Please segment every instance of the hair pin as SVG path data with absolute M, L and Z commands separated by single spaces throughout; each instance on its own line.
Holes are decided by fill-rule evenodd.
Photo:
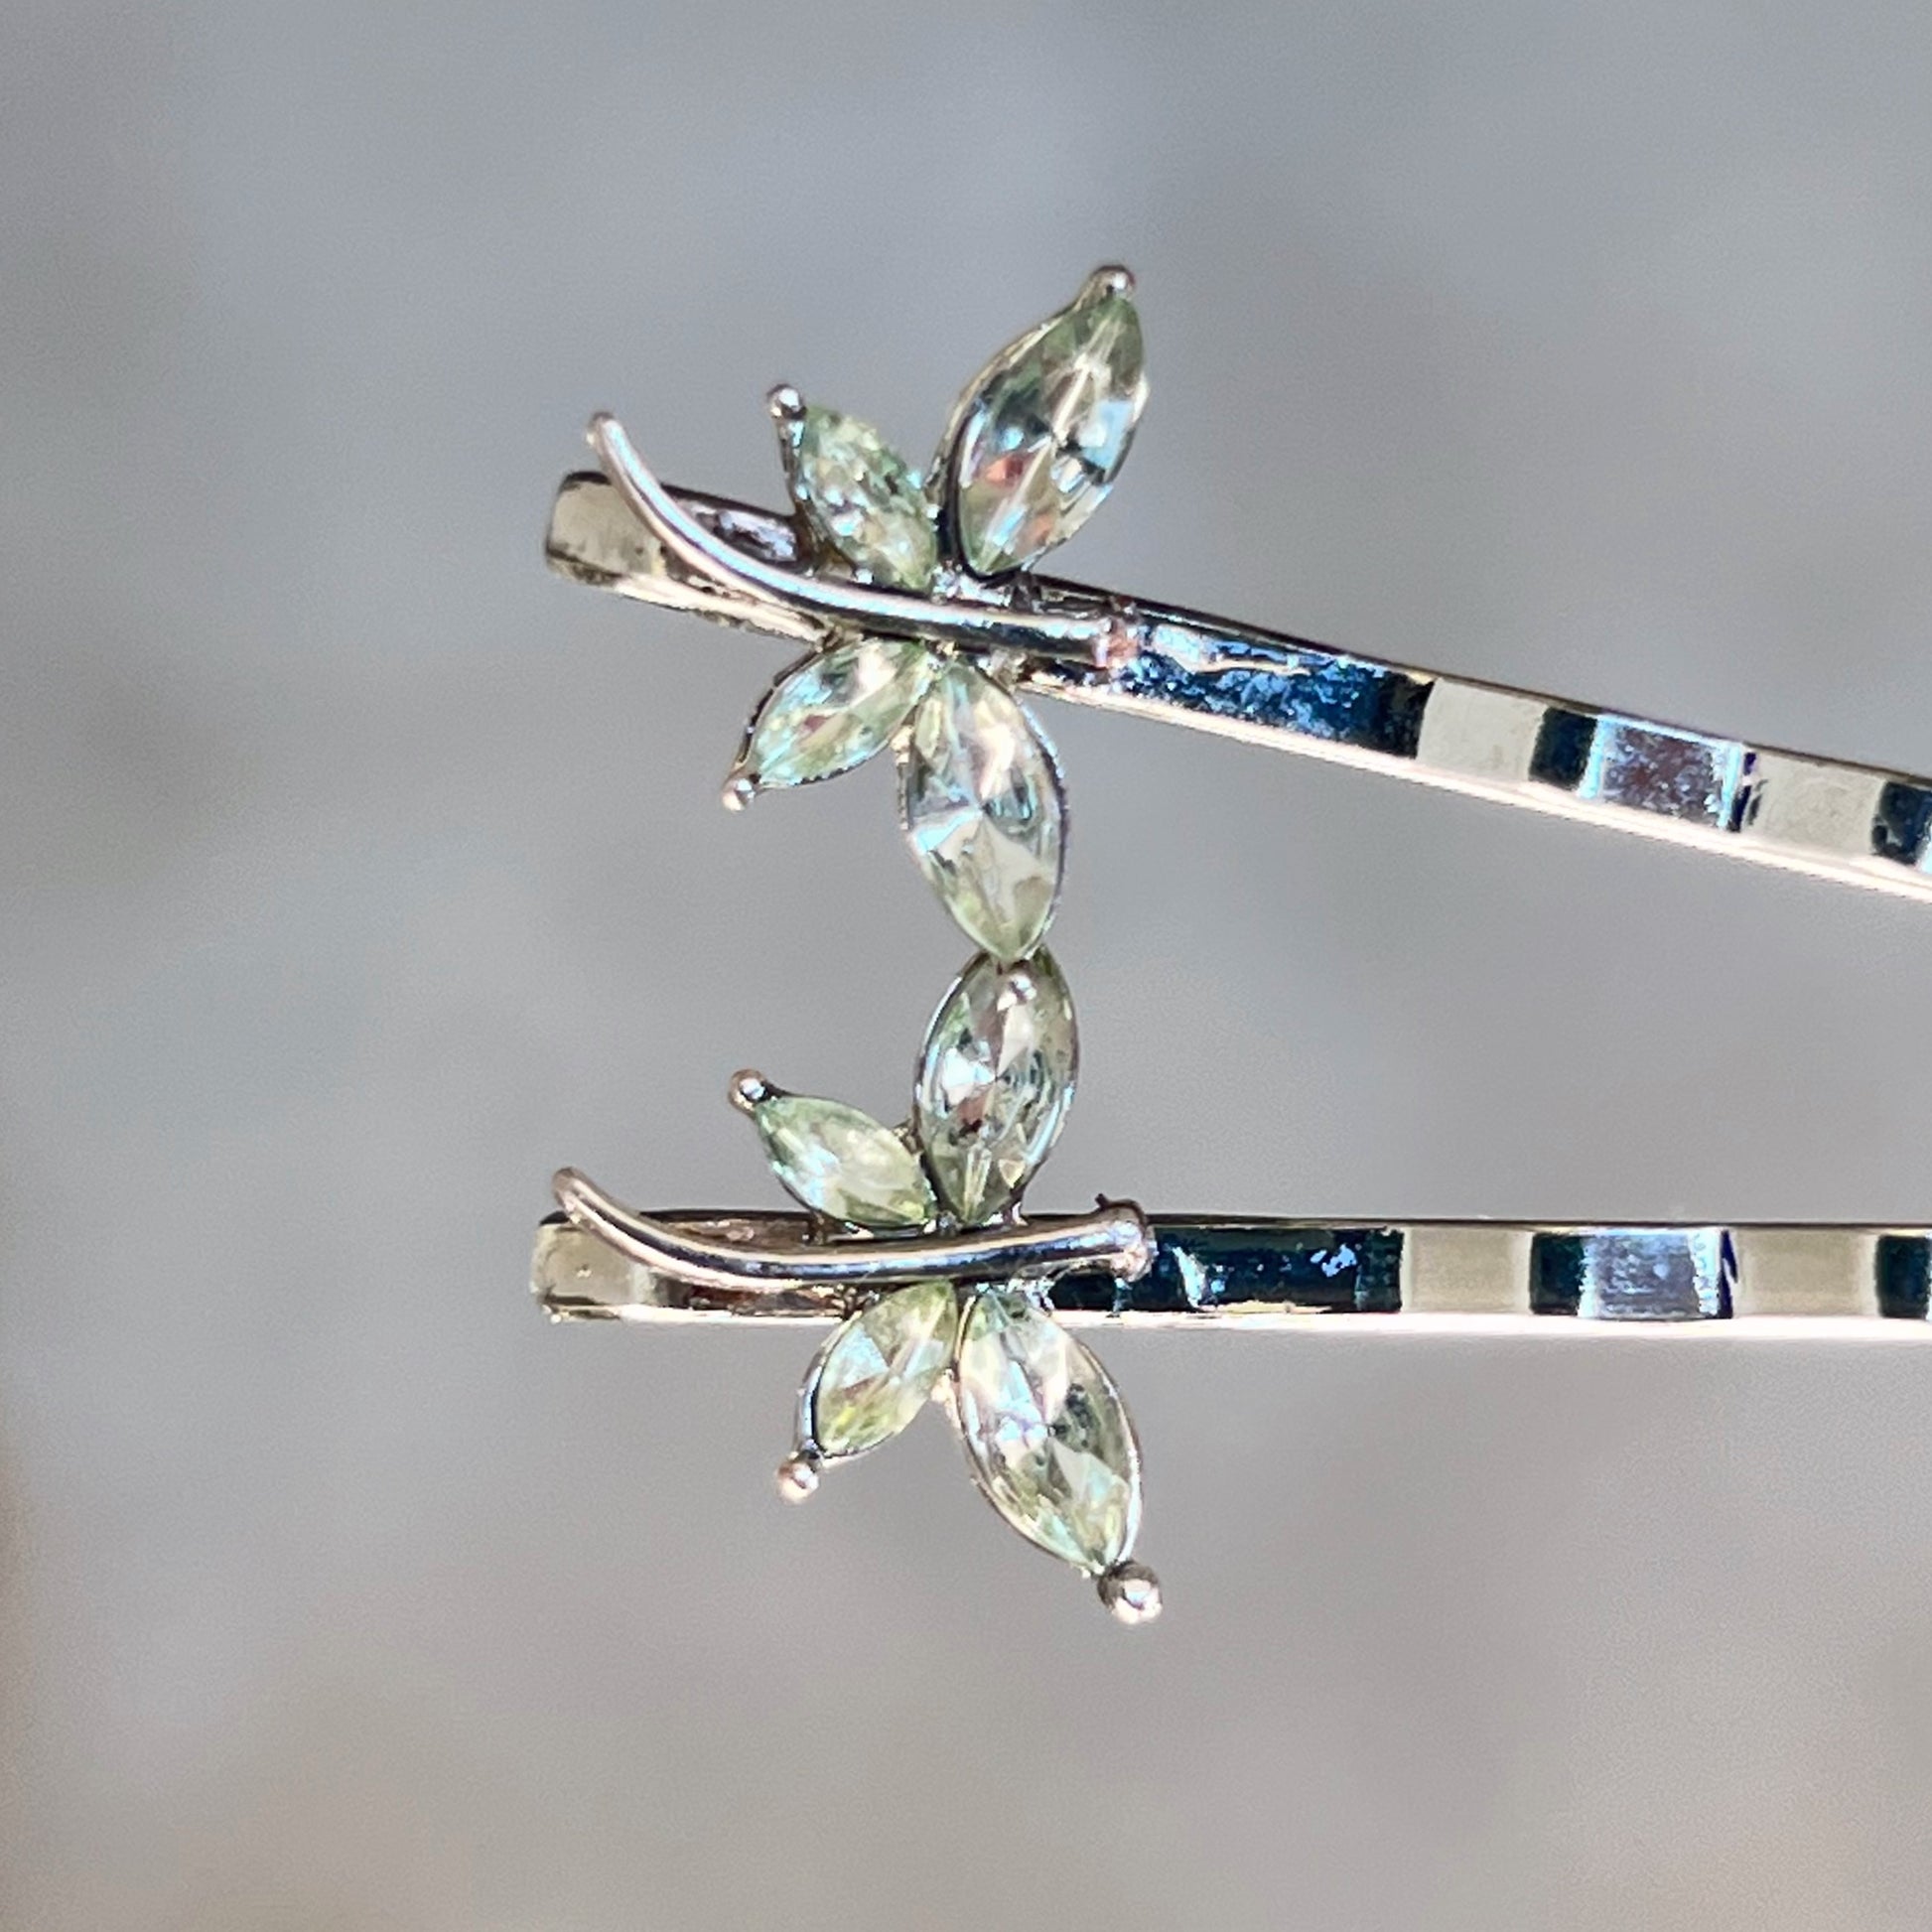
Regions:
M 769 396 L 791 507 L 781 515 L 664 485 L 611 416 L 589 430 L 600 471 L 565 478 L 552 514 L 546 555 L 563 575 L 803 646 L 759 704 L 724 783 L 730 808 L 892 756 L 909 854 L 975 952 L 937 1005 L 919 1054 L 907 1118 L 895 1124 L 742 1071 L 729 1088 L 797 1212 L 634 1211 L 568 1168 L 537 1238 L 532 1287 L 557 1318 L 829 1320 L 836 1324 L 806 1368 L 779 1490 L 803 1501 L 827 1470 L 896 1437 L 931 1402 L 951 1418 L 979 1490 L 1020 1534 L 1088 1577 L 1125 1622 L 1159 1613 L 1160 1585 L 1135 1555 L 1142 1505 L 1141 1449 L 1116 1385 L 1072 1328 L 1086 1323 L 1355 1320 L 1401 1330 L 1451 1323 L 1580 1333 L 1638 1322 L 1681 1334 L 1752 1316 L 1758 1333 L 1926 1333 L 1932 1229 L 1830 1226 L 1517 1225 L 1486 1221 L 1354 1224 L 1154 1216 L 1118 1200 L 1079 1216 L 1027 1217 L 1023 1197 L 1065 1124 L 1079 1063 L 1074 1001 L 1045 943 L 1061 891 L 1068 805 L 1056 756 L 1025 700 L 1041 695 L 1138 713 L 1484 797 L 1888 893 L 1932 897 L 1932 780 L 1827 760 L 1383 661 L 1035 574 L 1112 490 L 1147 397 L 1141 326 L 1125 269 L 1096 270 L 1068 305 L 1001 349 L 963 391 L 923 472 L 862 422 L 778 387 Z

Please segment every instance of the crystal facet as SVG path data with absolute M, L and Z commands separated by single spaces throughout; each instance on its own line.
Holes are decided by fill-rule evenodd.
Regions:
M 900 804 L 902 829 L 916 862 L 956 922 L 977 944 L 1003 960 L 1023 957 L 1038 945 L 1053 915 L 1064 858 L 1064 801 L 1052 755 L 1021 704 L 983 672 L 956 661 L 941 671 L 912 715 L 909 743 L 901 763 Z
M 922 1053 L 914 1101 L 918 1137 L 942 1198 L 963 1224 L 975 1225 L 997 1214 L 1014 1202 L 1052 1148 L 1071 1100 L 1077 1068 L 1077 1038 L 1070 993 L 1051 956 L 1042 952 L 1015 966 L 1003 967 L 986 954 L 974 958 L 948 993 L 930 1024 Z
M 874 1230 L 900 1230 L 925 1226 L 937 1211 L 931 1187 L 917 1158 L 899 1134 L 860 1110 L 835 1101 L 776 1092 L 757 1103 L 752 1116 L 776 1178 L 804 1205 L 835 1220 Z
M 766 697 L 753 726 L 738 767 L 754 787 L 797 785 L 839 774 L 866 760 L 889 743 L 927 689 L 936 666 L 922 646 L 907 639 L 869 638 L 833 646 L 784 672 Z
M 956 1412 L 974 1473 L 983 1491 L 1008 1522 L 1036 1545 L 1091 1575 L 1105 1572 L 1132 1548 L 1140 1512 L 1139 1458 L 1132 1428 L 1116 1389 L 1096 1358 L 1021 1292 L 989 1289 L 974 1298 L 962 1321 L 955 1365 Z
M 954 527 L 963 560 L 977 575 L 992 576 L 1028 566 L 1077 530 L 1106 495 L 1124 460 L 1146 398 L 1142 333 L 1136 309 L 1125 293 L 1081 299 L 999 363 L 963 422 L 952 474 Z
M 848 1456 L 870 1449 L 905 1429 L 929 1397 L 951 1354 L 957 1326 L 957 1303 L 950 1283 L 930 1280 L 885 1295 L 842 1324 L 822 1351 L 810 1389 L 810 1427 L 813 1444 L 828 1457 Z
M 806 407 L 797 425 L 789 456 L 795 494 L 819 534 L 846 559 L 879 584 L 916 591 L 928 585 L 937 561 L 937 544 L 929 506 L 917 475 L 868 423 L 829 409 Z

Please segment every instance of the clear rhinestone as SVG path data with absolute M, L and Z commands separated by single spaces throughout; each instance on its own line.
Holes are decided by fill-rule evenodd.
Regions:
M 1098 292 L 1105 285 L 1098 277 L 1088 293 L 999 363 L 964 419 L 952 474 L 954 530 L 965 564 L 978 575 L 992 576 L 1029 566 L 1079 528 L 1108 492 L 1127 454 L 1147 393 L 1141 325 L 1127 294 Z
M 1020 703 L 977 668 L 956 661 L 941 671 L 916 709 L 901 766 L 900 809 L 903 832 L 918 865 L 954 919 L 976 943 L 1003 960 L 1023 957 L 1040 943 L 1054 911 L 1064 861 L 1064 799 L 1051 753 Z
M 933 1219 L 937 1204 L 919 1160 L 900 1135 L 858 1109 L 829 1100 L 772 1091 L 753 1108 L 752 1115 L 772 1170 L 781 1184 L 807 1207 L 843 1223 L 876 1230 L 899 1230 L 922 1227 Z
M 828 1457 L 850 1456 L 874 1448 L 903 1430 L 918 1413 L 950 1359 L 957 1328 L 957 1303 L 950 1283 L 930 1280 L 886 1295 L 843 1322 L 822 1352 L 810 1388 L 810 1424 L 813 1443 Z
M 792 667 L 773 685 L 755 720 L 734 774 L 749 781 L 753 788 L 797 785 L 837 775 L 870 759 L 890 742 L 927 690 L 936 667 L 927 650 L 908 639 L 869 638 L 834 646 Z
M 1003 967 L 986 954 L 975 958 L 948 993 L 930 1024 L 922 1052 L 914 1104 L 917 1136 L 946 1206 L 968 1226 L 992 1218 L 1015 1201 L 1051 1149 L 1071 1100 L 1077 1068 L 1077 1036 L 1070 993 L 1050 955 L 1040 953 L 1015 966 Z
M 973 1299 L 961 1325 L 953 1385 L 959 1426 L 977 1480 L 990 1501 L 1022 1535 L 1068 1563 L 1096 1577 L 1119 1563 L 1132 1548 L 1140 1512 L 1139 1456 L 1131 1425 L 1115 1387 L 1095 1357 L 1021 1292 L 990 1289 Z
M 930 581 L 937 561 L 937 543 L 929 506 L 918 476 L 868 423 L 829 409 L 807 406 L 798 419 L 787 446 L 795 495 L 823 539 L 878 584 L 911 590 L 924 589 Z

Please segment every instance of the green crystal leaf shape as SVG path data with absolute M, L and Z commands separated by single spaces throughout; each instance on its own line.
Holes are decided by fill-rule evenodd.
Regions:
M 1054 961 L 1043 951 L 1014 966 L 1003 966 L 985 953 L 972 960 L 941 1003 L 928 1028 L 915 1086 L 913 1122 L 933 1179 L 945 1206 L 966 1226 L 978 1225 L 1013 1205 L 1050 1151 L 1064 1123 L 1077 1075 L 1077 1035 L 1071 995 Z
M 785 1093 L 773 1093 L 756 1103 L 752 1117 L 772 1170 L 780 1184 L 807 1208 L 845 1224 L 877 1231 L 901 1231 L 922 1228 L 935 1219 L 938 1203 L 917 1156 L 899 1133 L 856 1108 L 835 1101 Z
M 1135 304 L 1103 275 L 1094 277 L 1073 305 L 996 357 L 964 412 L 949 465 L 951 536 L 967 569 L 985 578 L 1026 568 L 1075 533 L 1105 498 L 1126 457 L 1147 396 L 1142 330 Z
M 835 645 L 789 668 L 772 686 L 754 721 L 736 770 L 757 788 L 794 786 L 835 776 L 864 762 L 891 742 L 930 686 L 936 665 L 924 647 L 909 639 L 866 638 Z
M 1004 961 L 1025 957 L 1039 944 L 1054 914 L 1064 864 L 1066 806 L 1051 749 L 1019 702 L 981 670 L 957 660 L 941 670 L 913 712 L 900 759 L 900 814 L 903 833 L 916 862 L 951 916 L 976 944 Z
M 1004 1518 L 1028 1540 L 1090 1575 L 1098 1575 L 1128 1556 L 1137 1533 L 1141 1508 L 1140 1457 L 1131 1423 L 1115 1386 L 1098 1360 L 1022 1292 L 1007 1288 L 984 1290 L 969 1304 L 961 1323 L 954 1367 L 955 1410 L 971 1468 L 983 1493 Z
M 901 1432 L 916 1416 L 949 1364 L 958 1328 L 957 1301 L 951 1283 L 942 1280 L 919 1283 L 885 1295 L 841 1323 L 822 1351 L 806 1384 L 810 1442 L 828 1458 L 851 1456 L 867 1451 Z
M 931 507 L 918 475 L 868 423 L 833 410 L 810 405 L 785 436 L 784 447 L 794 495 L 822 540 L 878 585 L 922 591 L 931 581 L 939 556 Z

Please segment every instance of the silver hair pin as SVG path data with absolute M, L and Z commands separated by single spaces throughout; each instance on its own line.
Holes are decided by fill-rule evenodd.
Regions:
M 1932 780 L 1845 764 L 1394 664 L 1033 574 L 1105 498 L 1127 454 L 1148 391 L 1131 276 L 1104 267 L 1058 312 L 1002 348 L 964 391 L 923 474 L 863 423 L 778 388 L 769 397 L 792 508 L 781 515 L 665 486 L 609 415 L 589 428 L 601 471 L 565 478 L 552 514 L 546 555 L 564 576 L 805 646 L 760 702 L 726 780 L 725 804 L 832 777 L 888 751 L 897 764 L 900 825 L 915 863 L 976 951 L 937 1005 L 918 1059 L 908 1117 L 895 1126 L 742 1071 L 729 1088 L 799 1213 L 631 1210 L 568 1168 L 538 1234 L 532 1288 L 556 1318 L 833 1320 L 804 1377 L 779 1491 L 803 1501 L 830 1466 L 881 1446 L 932 1401 L 950 1416 L 980 1491 L 1019 1533 L 1095 1581 L 1103 1600 L 1128 1623 L 1159 1614 L 1160 1585 L 1134 1555 L 1142 1506 L 1141 1450 L 1118 1390 L 1070 1325 L 1328 1320 L 1406 1331 L 1438 1324 L 1585 1333 L 1632 1323 L 1680 1335 L 1750 1317 L 1757 1333 L 1928 1334 L 1932 1228 L 1540 1225 L 1150 1216 L 1124 1201 L 1075 1217 L 1025 1217 L 1023 1194 L 1061 1132 L 1079 1058 L 1073 999 L 1044 942 L 1061 893 L 1067 806 L 1055 753 L 1021 698 L 1039 694 L 1153 716 L 1443 787 L 1884 892 L 1932 897 Z

